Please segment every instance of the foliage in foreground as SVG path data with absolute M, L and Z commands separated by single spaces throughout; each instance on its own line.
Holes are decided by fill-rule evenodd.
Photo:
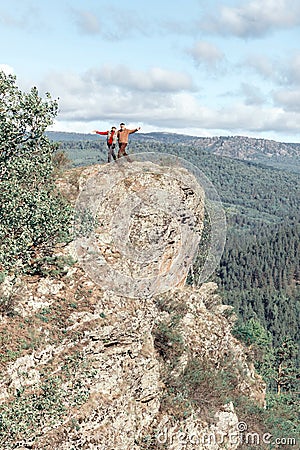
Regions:
M 50 94 L 46 94 L 45 99 L 40 98 L 37 88 L 33 87 L 29 93 L 24 93 L 17 87 L 15 76 L 5 74 L 0 71 L 0 181 L 1 185 L 0 196 L 0 271 L 24 271 L 38 257 L 51 254 L 54 244 L 67 240 L 71 216 L 71 209 L 55 187 L 54 178 L 53 154 L 57 149 L 57 145 L 50 142 L 45 135 L 46 128 L 52 124 L 57 112 L 58 106 L 56 101 L 52 100 Z

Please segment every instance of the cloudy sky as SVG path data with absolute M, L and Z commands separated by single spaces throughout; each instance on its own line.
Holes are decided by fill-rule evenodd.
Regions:
M 200 136 L 241 135 L 273 139 L 285 142 L 300 142 L 300 0 L 154 0 L 147 2 L 128 0 L 124 2 L 113 0 L 0 0 L 0 67 L 17 75 L 17 84 L 25 91 L 37 85 L 41 96 L 46 92 L 59 99 L 60 110 L 54 129 L 63 131 L 90 132 L 94 129 L 104 130 L 123 121 L 129 126 L 141 126 L 143 131 L 168 131 Z

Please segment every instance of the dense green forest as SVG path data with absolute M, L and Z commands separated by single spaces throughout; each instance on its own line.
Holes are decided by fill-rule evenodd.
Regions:
M 220 263 L 220 267 L 217 276 L 217 280 L 222 289 L 226 303 L 232 304 L 245 322 L 254 317 L 271 333 L 274 347 L 280 346 L 284 340 L 291 338 L 297 344 L 300 339 L 299 319 L 300 315 L 300 299 L 299 295 L 300 265 L 299 257 L 300 251 L 300 225 L 295 223 L 284 223 L 276 227 L 271 227 L 263 232 L 257 239 L 244 243 L 234 240 L 227 244 Z
M 159 142 L 155 139 L 132 139 L 130 146 L 130 153 L 151 152 L 163 152 L 177 155 L 196 165 L 213 183 L 219 194 L 226 212 L 227 222 L 227 240 L 220 266 L 211 279 L 218 283 L 225 303 L 232 305 L 239 319 L 235 330 L 238 336 L 246 342 L 252 332 L 251 344 L 254 337 L 253 324 L 259 327 L 261 333 L 267 333 L 268 339 L 263 352 L 264 357 L 273 361 L 271 365 L 276 373 L 276 356 L 287 343 L 291 343 L 293 350 L 283 363 L 292 368 L 289 385 L 286 380 L 276 384 L 270 381 L 270 389 L 276 391 L 279 387 L 298 391 L 296 374 L 299 363 L 300 272 L 299 262 L 300 222 L 300 187 L 298 170 L 288 170 L 286 162 L 277 157 L 276 168 L 269 165 L 214 154 L 195 145 L 191 145 L 188 140 L 171 142 L 164 138 Z M 60 149 L 66 152 L 74 166 L 106 162 L 106 145 L 102 139 L 61 141 Z M 257 360 L 257 368 L 265 367 L 260 356 Z M 299 160 L 293 155 L 293 161 L 299 164 Z

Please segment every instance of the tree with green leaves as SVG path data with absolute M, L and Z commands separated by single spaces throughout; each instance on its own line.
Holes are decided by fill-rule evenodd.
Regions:
M 263 377 L 265 382 L 269 384 L 270 377 L 274 377 L 274 351 L 272 345 L 272 338 L 271 333 L 264 328 L 257 319 L 252 318 L 246 322 L 239 320 L 234 326 L 233 333 L 238 339 L 242 341 L 248 346 L 252 353 L 255 366 L 259 374 Z
M 56 188 L 53 175 L 54 167 L 52 158 L 57 149 L 57 144 L 52 143 L 45 135 L 45 131 L 53 122 L 58 110 L 58 103 L 47 93 L 44 98 L 40 97 L 37 88 L 33 87 L 28 93 L 21 91 L 16 84 L 16 77 L 0 71 L 0 219 L 0 272 L 24 271 L 38 257 L 51 254 L 54 245 L 67 239 L 72 215 L 71 207 L 67 203 Z

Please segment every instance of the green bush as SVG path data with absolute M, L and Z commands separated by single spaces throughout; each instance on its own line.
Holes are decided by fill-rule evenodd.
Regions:
M 57 190 L 55 184 L 54 175 L 53 155 L 57 150 L 57 145 L 49 141 L 45 134 L 46 128 L 52 124 L 58 109 L 58 105 L 47 92 L 44 100 L 40 97 L 37 89 L 33 87 L 29 93 L 23 93 L 16 85 L 16 77 L 0 72 L 0 202 L 1 206 L 0 215 L 0 271 L 25 271 L 36 258 L 51 254 L 53 247 L 56 243 L 68 240 L 68 236 L 72 214 L 71 208 Z
M 184 351 L 184 343 L 183 338 L 177 328 L 179 320 L 178 320 L 177 316 L 173 316 L 169 322 L 161 322 L 157 324 L 153 331 L 154 341 L 154 346 L 163 360 L 169 364 L 171 368 L 175 367 L 180 357 Z
M 37 258 L 33 263 L 28 271 L 29 274 L 34 275 L 39 275 L 43 277 L 61 278 L 67 274 L 69 267 L 74 266 L 75 260 L 70 256 L 56 255 L 51 256 L 45 256 L 41 258 Z

